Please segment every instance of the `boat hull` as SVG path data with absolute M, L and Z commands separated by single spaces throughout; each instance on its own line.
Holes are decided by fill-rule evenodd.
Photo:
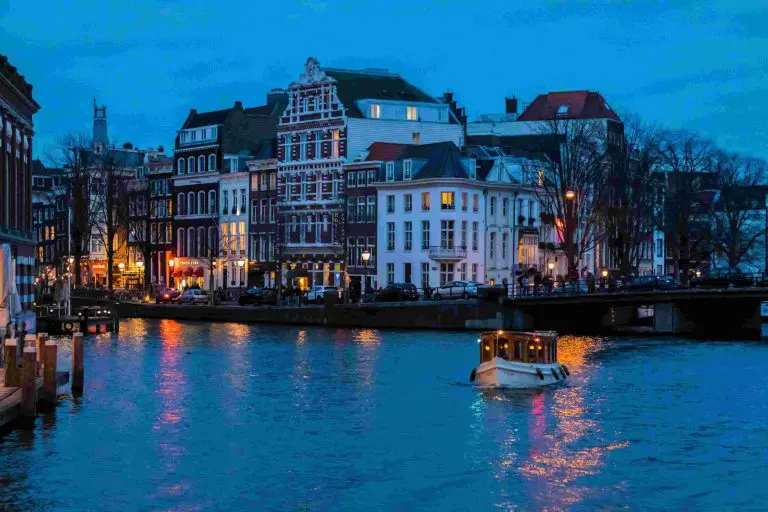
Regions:
M 497 357 L 478 366 L 475 370 L 475 378 L 478 385 L 485 387 L 512 388 L 535 388 L 557 384 L 564 381 L 567 377 L 567 370 L 557 363 L 547 364 L 512 362 Z

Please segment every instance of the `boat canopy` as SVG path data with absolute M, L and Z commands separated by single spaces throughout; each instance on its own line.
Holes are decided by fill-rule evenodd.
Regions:
M 483 332 L 479 339 L 481 363 L 489 361 L 496 357 L 515 362 L 548 364 L 557 362 L 557 335 L 553 332 L 528 332 L 499 330 Z

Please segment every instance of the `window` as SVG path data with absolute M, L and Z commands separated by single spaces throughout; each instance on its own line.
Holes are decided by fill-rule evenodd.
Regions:
M 387 263 L 387 283 L 390 284 L 394 284 L 394 263 Z
M 387 195 L 387 213 L 394 213 L 395 211 L 395 196 L 393 195 Z
M 237 172 L 239 169 L 239 160 L 237 157 L 234 157 L 230 158 L 230 172 L 233 173 Z
M 273 199 L 269 199 L 269 221 L 270 223 L 274 223 L 276 218 L 276 199 L 272 198 Z
M 440 286 L 444 285 L 454 280 L 454 263 L 440 263 Z
M 367 196 L 367 218 L 368 222 L 375 222 L 375 196 Z
M 405 234 L 404 243 L 404 251 L 412 251 L 412 221 L 404 221 L 404 236 Z
M 347 185 L 348 188 L 354 188 L 356 185 L 356 173 L 354 172 L 349 172 L 347 176 L 348 180 Z
M 474 194 L 473 197 L 473 212 L 475 212 L 475 213 L 479 212 L 479 196 L 478 194 Z
M 421 246 L 422 250 L 428 250 L 430 246 L 430 225 L 429 221 L 424 220 L 426 221 L 422 221 L 422 234 L 421 239 L 422 243 Z
M 262 223 L 266 223 L 267 222 L 268 214 L 268 200 L 266 199 L 261 199 L 260 203 L 259 214 Z
M 467 266 L 466 262 L 462 262 L 460 265 L 460 279 L 462 280 L 466 280 L 467 278 Z
M 502 203 L 502 215 L 504 219 L 506 219 L 508 215 L 508 206 L 509 202 L 508 198 L 503 198 Z
M 331 131 L 332 137 L 331 158 L 340 158 L 340 130 L 336 129 Z
M 454 202 L 454 192 L 441 192 L 441 210 L 453 210 L 455 205 Z
M 177 215 L 181 216 L 185 214 L 185 207 L 184 209 L 185 203 L 184 195 L 183 193 L 179 193 L 177 197 Z
M 412 210 L 412 194 L 405 194 L 404 197 L 404 211 L 407 212 L 411 212 Z
M 205 156 L 201 155 L 198 158 L 198 172 L 203 173 L 201 172 L 205 172 Z
M 357 179 L 358 185 L 362 187 L 365 186 L 365 178 L 366 174 L 365 171 L 358 171 L 357 175 Z
M 205 192 L 203 191 L 199 191 L 198 194 L 197 211 L 199 214 L 203 214 L 206 212 L 205 205 Z
M 216 155 L 214 154 L 210 154 L 208 158 L 208 171 L 210 172 L 214 172 L 217 170 L 216 165 Z
M 185 250 L 184 252 L 185 244 L 185 231 L 182 227 L 177 230 L 177 247 L 176 251 L 178 256 L 185 256 Z
M 557 116 L 559 117 L 563 117 L 568 115 L 569 110 L 569 106 L 564 104 L 565 105 L 560 105 L 557 110 Z
M 381 105 L 377 104 L 371 104 L 370 107 L 370 118 L 374 118 L 379 119 L 381 116 Z
M 222 213 L 224 215 L 226 215 L 228 211 L 228 190 L 224 189 L 226 190 L 223 190 Z
M 192 192 L 188 192 L 187 197 L 187 214 L 189 215 L 193 215 L 196 213 L 195 208 L 195 194 Z
M 286 135 L 284 139 L 285 148 L 284 151 L 284 162 L 288 162 L 292 161 L 292 135 Z
M 243 214 L 246 212 L 247 206 L 247 195 L 246 190 L 245 188 L 241 188 L 241 200 L 240 204 L 242 209 L 237 211 L 239 216 L 242 212 Z
M 428 192 L 422 192 L 421 195 L 421 210 L 424 211 L 429 211 L 430 209 L 430 193 Z
M 479 222 L 475 221 L 472 224 L 472 250 L 474 251 L 478 251 L 479 227 Z
M 429 287 L 429 282 L 430 266 L 429 262 L 421 262 L 421 285 L 423 289 Z
M 412 166 L 412 160 L 408 159 L 403 161 L 403 179 L 406 180 L 411 180 Z
M 658 238 L 656 244 L 656 256 L 659 257 L 663 257 L 663 248 L 664 250 L 663 243 L 663 238 Z
M 473 262 L 471 268 L 472 268 L 471 279 L 471 280 L 477 282 L 478 278 L 478 264 Z
M 413 132 L 412 135 L 412 144 L 417 145 L 421 144 L 420 143 L 420 133 L 418 132 Z
M 395 180 L 394 179 L 394 162 L 387 162 L 386 165 L 386 181 L 390 182 Z
M 358 222 L 366 222 L 366 198 L 361 196 L 357 198 L 357 218 Z
M 216 191 L 212 190 L 210 190 L 208 196 L 209 194 L 208 214 L 212 215 L 216 213 Z
M 190 174 L 194 174 L 195 172 L 195 161 L 194 157 L 189 157 L 187 160 L 187 173 Z
M 411 106 L 407 106 L 407 119 L 415 121 L 418 120 L 418 107 Z
M 375 182 L 376 180 L 376 171 L 372 169 L 367 171 L 367 181 L 369 185 Z
M 313 159 L 320 159 L 322 155 L 322 132 L 316 131 L 313 136 L 314 140 L 314 144 Z
M 461 221 L 461 247 L 465 249 L 466 249 L 467 245 L 468 231 L 468 222 L 466 221 Z
M 411 274 L 412 266 L 410 262 L 405 262 L 404 265 L 404 282 L 409 284 L 412 283 L 412 282 Z
M 454 249 L 454 226 L 455 221 L 451 220 L 441 220 L 441 248 L 446 249 Z
M 299 160 L 307 160 L 307 133 L 302 133 L 299 137 L 299 151 L 300 153 Z
M 262 173 L 259 177 L 259 187 L 261 191 L 266 191 L 268 187 L 268 176 L 266 173 Z
M 258 202 L 256 199 L 252 199 L 251 204 L 251 211 L 250 216 L 252 224 L 253 223 L 259 223 L 258 212 Z
M 184 158 L 179 158 L 177 161 L 177 175 L 181 175 L 185 174 L 185 162 Z
M 508 233 L 504 232 L 502 235 L 502 239 L 501 254 L 502 259 L 506 261 L 508 249 Z
M 237 190 L 233 188 L 232 193 L 232 213 L 239 213 L 238 205 L 238 201 Z
M 462 196 L 461 208 L 464 213 L 468 210 L 468 193 L 466 192 L 462 192 L 461 198 Z
M 387 222 L 387 251 L 395 251 L 395 222 Z
M 468 174 L 470 179 L 476 179 L 476 159 L 472 158 L 469 160 L 468 167 Z
M 489 215 L 492 217 L 496 215 L 496 200 L 497 198 L 495 196 L 490 198 L 490 210 Z

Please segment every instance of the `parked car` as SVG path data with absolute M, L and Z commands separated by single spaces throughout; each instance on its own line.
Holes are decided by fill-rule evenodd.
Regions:
M 156 303 L 159 304 L 163 303 L 167 304 L 176 302 L 180 295 L 180 291 L 173 289 L 166 289 L 161 291 L 156 294 Z
M 435 292 L 433 297 L 437 300 L 452 298 L 462 298 L 466 299 L 472 297 L 477 297 L 479 283 L 472 281 L 453 281 L 440 286 Z
M 179 297 L 177 301 L 180 304 L 207 304 L 209 301 L 209 295 L 206 290 L 198 289 L 186 289 Z
M 277 294 L 274 289 L 266 288 L 250 288 L 240 295 L 238 302 L 242 305 L 257 305 L 276 304 L 277 300 Z
M 621 290 L 630 291 L 641 291 L 664 290 L 669 290 L 677 287 L 673 277 L 667 276 L 645 275 L 647 276 L 639 276 L 623 281 Z
M 692 283 L 693 287 L 708 288 L 746 287 L 753 285 L 753 279 L 749 276 L 736 269 L 716 269 L 705 275 L 694 279 Z
M 376 293 L 376 302 L 383 302 L 414 301 L 419 300 L 419 294 L 417 289 L 414 284 L 408 283 L 395 283 L 387 286 Z
M 336 287 L 319 285 L 315 285 L 307 292 L 307 296 L 306 298 L 307 302 L 319 303 L 323 302 L 324 297 L 327 292 L 334 292 L 340 294 L 339 290 Z

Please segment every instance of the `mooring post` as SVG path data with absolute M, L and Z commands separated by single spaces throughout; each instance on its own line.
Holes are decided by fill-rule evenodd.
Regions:
M 34 417 L 36 413 L 37 394 L 36 369 L 36 348 L 33 346 L 25 346 L 23 351 L 22 358 L 21 378 L 22 400 L 20 408 L 20 413 L 22 417 Z
M 46 402 L 53 404 L 57 402 L 57 384 L 56 380 L 57 366 L 57 343 L 53 340 L 46 340 L 43 346 L 44 351 L 43 360 L 43 391 L 44 389 L 43 397 Z
M 74 393 L 81 393 L 83 389 L 84 377 L 84 342 L 83 333 L 77 332 L 73 334 L 72 349 L 72 363 L 71 388 Z
M 5 339 L 4 354 L 4 384 L 5 387 L 19 387 L 20 383 L 20 374 L 17 359 L 17 352 L 18 344 L 17 339 L 11 338 L 6 340 Z
M 45 333 L 38 333 L 36 343 L 38 370 L 38 375 L 43 375 L 44 355 L 44 348 L 45 344 L 48 339 L 48 335 Z

